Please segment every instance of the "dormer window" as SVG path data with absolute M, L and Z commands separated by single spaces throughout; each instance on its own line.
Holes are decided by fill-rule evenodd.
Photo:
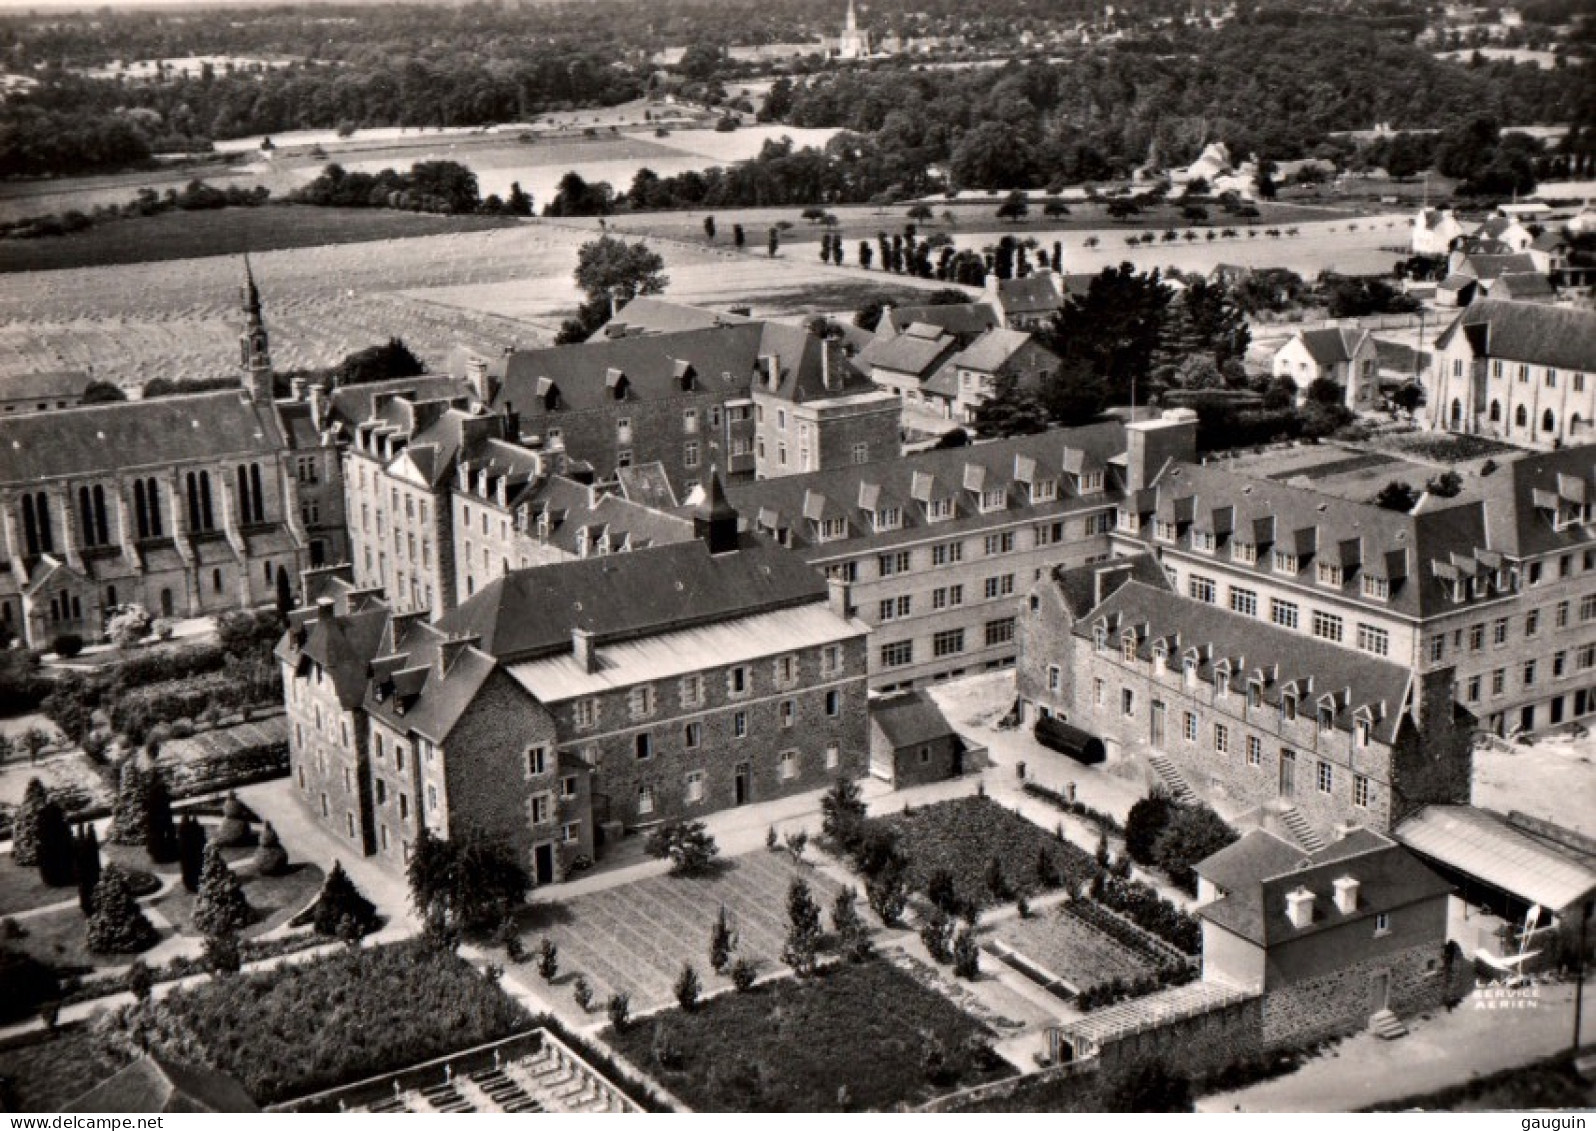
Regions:
M 1252 680 L 1248 682 L 1247 695 L 1247 707 L 1252 708 L 1258 708 L 1262 703 L 1263 684 L 1258 680 Z
M 1251 542 L 1233 541 L 1231 545 L 1231 556 L 1233 561 L 1245 564 L 1254 565 L 1257 561 L 1257 545 Z
M 1327 587 L 1340 588 L 1343 582 L 1343 571 L 1340 565 L 1320 561 L 1317 566 L 1317 579 L 1319 584 Z
M 1477 598 L 1486 595 L 1487 591 L 1488 579 L 1484 574 L 1479 574 L 1470 579 L 1470 592 L 1472 596 Z
M 1105 625 L 1099 624 L 1094 627 L 1093 637 L 1095 649 L 1099 652 L 1106 652 L 1108 649 L 1108 632 Z
M 845 518 L 828 518 L 822 520 L 819 525 L 819 540 L 825 542 L 843 539 L 847 534 L 847 523 Z
M 1334 720 L 1335 712 L 1333 707 L 1328 704 L 1322 704 L 1318 707 L 1317 716 L 1318 729 L 1322 733 L 1330 733 L 1334 728 Z
M 1159 542 L 1174 543 L 1177 539 L 1177 525 L 1173 522 L 1160 519 L 1156 521 L 1155 532 L 1155 537 Z
M 1134 636 L 1127 635 L 1122 640 L 1122 657 L 1125 662 L 1130 663 L 1134 663 L 1137 658 L 1137 643 Z
M 1372 727 L 1369 718 L 1358 718 L 1355 722 L 1354 727 L 1356 742 L 1360 748 L 1365 748 L 1369 745 Z
M 1275 550 L 1273 556 L 1273 567 L 1275 572 L 1295 576 L 1298 572 L 1298 559 L 1296 555 L 1283 550 Z
M 1056 500 L 1058 493 L 1058 485 L 1055 479 L 1043 479 L 1033 482 L 1030 486 L 1030 502 L 1034 504 Z
M 1298 701 L 1296 694 L 1285 694 L 1281 700 L 1281 716 L 1286 721 L 1296 721 Z
M 950 497 L 929 500 L 926 505 L 927 520 L 933 522 L 946 520 L 952 518 L 955 512 L 954 498 Z
M 1210 531 L 1194 531 L 1191 540 L 1192 548 L 1197 551 L 1209 554 L 1215 553 L 1216 540 L 1215 534 Z
M 1376 600 L 1385 601 L 1389 599 L 1390 593 L 1390 586 L 1389 579 L 1365 574 L 1363 578 L 1362 590 L 1365 597 Z
M 1121 532 L 1136 533 L 1140 531 L 1140 517 L 1135 511 L 1123 508 L 1117 510 L 1117 527 Z
M 900 507 L 886 507 L 878 509 L 873 512 L 873 520 L 874 530 L 878 533 L 900 529 L 902 525 L 902 512 Z
M 1183 674 L 1188 685 L 1192 685 L 1196 682 L 1198 673 L 1198 663 L 1196 659 L 1192 658 L 1186 658 L 1183 664 Z
M 1081 494 L 1101 493 L 1104 486 L 1104 474 L 1100 471 L 1094 472 L 1084 472 L 1077 478 L 1078 489 Z
M 1581 518 L 1581 508 L 1577 503 L 1573 503 L 1560 499 L 1554 519 L 1554 529 L 1561 531 L 1579 523 Z
M 980 509 L 982 513 L 988 513 L 999 510 L 1004 509 L 1006 505 L 1006 491 L 1002 486 L 983 490 L 980 496 Z
M 1215 673 L 1215 689 L 1216 697 L 1221 698 L 1227 698 L 1229 693 L 1230 681 L 1230 673 L 1225 671 L 1220 671 Z
M 1155 668 L 1160 672 L 1166 671 L 1167 667 L 1168 652 L 1167 647 L 1161 640 L 1153 646 L 1153 656 L 1155 664 Z

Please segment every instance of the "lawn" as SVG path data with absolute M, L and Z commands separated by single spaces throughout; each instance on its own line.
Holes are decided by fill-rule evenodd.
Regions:
M 98 968 L 125 966 L 137 956 L 129 954 L 96 954 L 87 950 L 87 921 L 75 900 L 70 907 L 35 915 L 19 921 L 27 935 L 9 944 L 56 968 L 59 974 L 88 973 Z M 171 938 L 173 931 L 158 928 L 159 941 Z
M 102 1047 L 93 1037 L 88 1024 L 62 1028 L 53 1038 L 35 1034 L 0 1048 L 0 1112 L 37 1112 L 54 1111 L 89 1091 L 124 1065 L 128 1058 Z
M 697 878 L 660 875 L 554 904 L 536 905 L 522 915 L 522 937 L 528 951 L 534 951 L 545 937 L 558 946 L 560 971 L 555 988 L 566 1001 L 578 973 L 586 979 L 600 1004 L 614 991 L 628 992 L 634 1013 L 673 1003 L 673 985 L 684 963 L 693 963 L 708 990 L 729 984 L 710 970 L 708 961 L 710 930 L 722 906 L 739 937 L 737 952 L 766 971 L 779 965 L 787 928 L 785 901 L 792 879 L 800 875 L 810 885 L 815 900 L 827 913 L 839 887 L 812 868 L 796 865 L 786 853 L 759 851 L 727 860 L 713 875 Z M 512 975 L 547 991 L 530 964 L 512 968 Z
M 249 858 L 246 854 L 242 859 L 230 859 L 229 864 L 241 881 L 245 897 L 256 914 L 252 922 L 241 930 L 241 937 L 248 939 L 256 938 L 281 925 L 305 907 L 315 895 L 325 877 L 322 870 L 311 863 L 291 863 L 286 874 L 279 876 L 256 876 L 244 861 Z M 178 884 L 153 905 L 183 934 L 193 934 L 192 918 L 197 897 Z
M 1413 432 L 1389 436 L 1375 441 L 1376 445 L 1397 452 L 1433 461 L 1456 463 L 1504 454 L 1516 454 L 1521 450 L 1513 445 L 1487 437 L 1459 434 L 1428 432 Z
M 442 234 L 475 232 L 515 225 L 514 219 L 484 216 L 449 217 L 376 209 L 342 209 L 269 205 L 265 207 L 170 213 L 104 223 L 82 232 L 57 237 L 4 241 L 0 273 L 111 266 L 318 246 L 357 243 Z
M 202 1059 L 238 1079 L 263 1106 L 420 1062 L 504 1037 L 525 1027 L 530 1019 L 520 1005 L 457 955 L 417 940 L 385 947 L 369 947 L 176 990 L 161 1000 L 123 1007 L 103 1022 L 117 1047 L 133 1047 L 142 1034 L 153 1051 L 181 1060 Z
M 620 1034 L 607 1033 L 607 1039 L 630 1060 L 651 1073 L 696 1111 L 788 1111 L 877 1110 L 919 1105 L 941 1093 L 1002 1078 L 1013 1070 L 985 1052 L 991 1033 L 944 998 L 878 959 L 858 965 L 840 964 L 811 980 L 780 979 L 745 994 L 723 995 L 701 1004 L 692 1014 L 673 1011 L 657 1019 L 635 1022 Z M 676 1067 L 661 1067 L 655 1036 L 661 1026 L 678 1056 L 665 1058 Z M 934 1083 L 928 1075 L 928 1050 L 940 1048 L 946 1071 Z
M 1059 907 L 1026 919 L 1007 919 L 989 931 L 992 936 L 1053 976 L 1063 979 L 1080 992 L 1116 979 L 1129 980 L 1156 973 L 1158 966 Z
M 0 855 L 0 917 L 10 916 L 22 911 L 68 901 L 77 902 L 77 891 L 75 887 L 51 887 L 43 884 L 36 867 L 17 865 L 10 854 Z
M 1088 881 L 1097 869 L 1091 855 L 984 796 L 958 798 L 880 818 L 895 833 L 908 866 L 911 885 L 923 891 L 930 877 L 941 868 L 950 871 L 960 900 L 985 905 L 995 901 L 986 878 L 992 861 L 998 859 L 1010 888 L 1036 891 L 1039 858 L 1045 853 L 1064 886 L 1075 886 Z

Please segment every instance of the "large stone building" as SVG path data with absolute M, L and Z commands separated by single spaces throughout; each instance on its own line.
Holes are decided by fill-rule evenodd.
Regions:
M 355 846 L 399 868 L 422 828 L 447 837 L 472 829 L 508 839 L 540 883 L 558 879 L 629 828 L 823 787 L 837 777 L 862 775 L 869 758 L 864 624 L 846 614 L 846 586 L 828 584 L 796 557 L 756 536 L 738 534 L 736 517 L 714 479 L 693 516 L 695 539 L 636 552 L 559 563 L 499 576 L 438 622 L 387 610 L 359 592 L 296 613 L 279 652 L 285 667 L 295 781 L 310 812 Z M 335 661 L 360 688 L 358 703 L 328 683 Z
M 849 584 L 858 615 L 872 627 L 870 677 L 874 689 L 896 690 L 1014 663 L 1015 619 L 1023 594 L 1045 569 L 1104 556 L 1110 551 L 1109 535 L 1128 482 L 1143 487 L 1166 457 L 1161 444 L 1170 431 L 1142 425 L 1105 424 L 918 454 L 898 460 L 733 486 L 728 494 L 748 527 L 777 539 L 820 572 Z M 1192 426 L 1176 423 L 1176 453 L 1191 456 Z
M 1436 339 L 1434 361 L 1426 380 L 1428 426 L 1433 429 L 1493 437 L 1526 446 L 1549 448 L 1590 443 L 1596 439 L 1596 310 L 1494 299 L 1477 301 L 1464 310 Z
M 477 401 L 493 412 L 517 416 L 518 439 L 534 446 L 561 446 L 570 458 L 588 463 L 602 480 L 639 464 L 660 463 L 678 499 L 704 484 L 711 462 L 730 480 L 785 475 L 851 462 L 893 458 L 899 453 L 899 406 L 891 397 L 872 388 L 836 343 L 826 343 L 803 328 L 774 323 L 727 319 L 713 325 L 671 332 L 626 334 L 575 345 L 512 353 L 494 364 L 475 367 L 471 377 Z
M 0 417 L 0 622 L 35 647 L 67 634 L 97 639 L 111 607 L 138 602 L 156 616 L 187 618 L 276 601 L 291 604 L 293 580 L 311 563 L 340 560 L 345 550 L 336 445 L 309 401 L 274 402 L 270 356 L 258 293 L 251 276 L 244 289 L 245 328 L 241 336 L 241 388 Z

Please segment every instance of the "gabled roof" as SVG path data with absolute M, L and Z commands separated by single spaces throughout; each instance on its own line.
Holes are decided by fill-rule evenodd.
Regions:
M 239 1082 L 226 1074 L 206 1068 L 180 1064 L 155 1054 L 145 1054 L 63 1108 L 66 1113 L 253 1113 L 261 1111 Z
M 906 331 L 910 325 L 917 323 L 933 325 L 957 337 L 969 339 L 1001 325 L 1001 321 L 992 306 L 985 302 L 967 302 L 969 303 L 896 307 L 884 311 L 877 333 L 884 337 L 891 337 Z
M 1051 573 L 1051 580 L 1073 617 L 1078 619 L 1087 615 L 1098 604 L 1120 586 L 1133 580 L 1155 588 L 1169 588 L 1168 576 L 1151 554 L 1137 554 L 1129 557 L 1071 567 L 1056 566 Z
M 884 340 L 879 338 L 859 354 L 858 364 L 869 369 L 882 369 L 923 379 L 928 376 L 945 360 L 959 349 L 959 339 L 929 324 L 916 323 L 898 336 Z
M 1596 547 L 1596 526 L 1581 522 L 1559 523 L 1555 505 L 1574 506 L 1585 500 L 1596 500 L 1596 466 L 1589 446 L 1525 454 L 1514 460 L 1502 462 L 1491 475 L 1476 479 L 1488 519 L 1488 546 L 1512 558 L 1525 558 L 1559 551 Z
M 619 309 L 604 329 L 606 336 L 667 333 L 703 329 L 725 325 L 743 324 L 752 321 L 750 317 L 738 314 L 707 309 L 652 296 L 638 296 Z
M 1492 298 L 1515 300 L 1555 298 L 1556 291 L 1548 277 L 1537 272 L 1505 274 L 1498 277 L 1490 289 Z
M 1052 273 L 1048 271 L 1034 271 L 1027 276 L 1008 279 L 998 281 L 997 291 L 1005 312 L 1010 316 L 1017 314 L 1039 314 L 1055 312 L 1062 309 L 1064 298 Z
M 382 601 L 369 601 L 354 609 L 337 607 L 337 602 L 329 598 L 325 604 L 291 613 L 290 626 L 276 651 L 280 658 L 297 666 L 303 661 L 311 661 L 321 666 L 333 683 L 340 704 L 347 710 L 357 708 L 364 698 L 371 659 L 377 654 L 391 611 Z
M 1476 254 L 1467 256 L 1459 266 L 1459 271 L 1485 281 L 1493 280 L 1505 274 L 1535 273 L 1538 269 L 1533 258 L 1527 253 L 1506 254 Z
M 1329 328 L 1299 331 L 1297 336 L 1309 353 L 1315 364 L 1322 367 L 1347 362 L 1354 356 L 1367 332 L 1357 327 L 1333 327 Z
M 1278 704 L 1288 685 L 1311 679 L 1313 705 L 1304 702 L 1304 710 L 1316 710 L 1319 697 L 1329 693 L 1336 697 L 1333 724 L 1339 730 L 1351 733 L 1358 708 L 1369 707 L 1373 714 L 1372 741 L 1390 745 L 1407 715 L 1405 708 L 1413 675 L 1405 666 L 1348 649 L 1174 593 L 1167 588 L 1130 579 L 1072 626 L 1073 635 L 1090 640 L 1101 626 L 1114 638 L 1124 625 L 1140 626 L 1138 652 L 1143 659 L 1151 659 L 1153 641 L 1167 641 L 1171 657 L 1194 645 L 1207 651 L 1196 673 L 1199 679 L 1212 681 L 1217 664 L 1227 660 L 1233 670 L 1265 670 L 1275 675 L 1261 691 L 1265 703 Z
M 76 401 L 95 378 L 83 371 L 60 370 L 0 374 L 0 401 L 51 402 L 62 399 Z
M 273 404 L 257 404 L 236 389 L 0 416 L 0 484 L 19 483 L 192 461 L 212 461 L 236 456 L 258 458 L 275 456 L 286 444 Z
M 1536 837 L 1495 812 L 1464 805 L 1428 805 L 1399 822 L 1393 833 L 1398 840 L 1422 855 L 1520 898 L 1557 913 L 1596 892 L 1596 863 L 1542 838 Z
M 760 356 L 780 358 L 776 381 L 770 381 L 768 373 L 760 373 L 754 381 L 762 393 L 795 403 L 801 403 L 871 392 L 876 389 L 866 374 L 853 364 L 838 343 L 828 342 L 808 332 L 807 328 L 772 322 L 761 323 L 763 329 L 759 350 Z
M 1596 365 L 1596 310 L 1492 299 L 1482 299 L 1471 304 L 1437 337 L 1436 348 L 1444 351 L 1463 334 L 1475 356 L 1590 372 Z
M 763 539 L 744 534 L 737 552 L 712 555 L 706 542 L 698 539 L 634 553 L 611 555 L 513 571 L 492 581 L 437 622 L 440 633 L 480 639 L 482 649 L 499 660 L 515 660 L 569 648 L 573 629 L 583 629 L 602 639 L 637 637 L 827 598 L 827 583 L 799 558 Z
M 424 375 L 362 384 L 341 386 L 330 393 L 331 420 L 349 427 L 377 417 L 379 402 L 396 398 L 412 401 L 448 400 L 469 395 L 470 387 L 466 379 L 445 375 Z
M 1023 348 L 1032 341 L 1032 336 L 1026 331 L 1003 329 L 995 329 L 986 333 L 953 358 L 953 364 L 961 368 L 983 373 L 996 373 Z
M 1311 856 L 1298 845 L 1288 841 L 1265 829 L 1259 828 L 1250 831 L 1226 847 L 1198 862 L 1194 869 L 1198 876 L 1208 881 L 1224 892 L 1232 892 L 1265 876 L 1275 875 L 1292 870 L 1308 862 Z
M 1335 842 L 1300 863 L 1275 872 L 1275 851 L 1260 850 L 1252 862 L 1256 870 L 1228 869 L 1232 883 L 1226 896 L 1195 908 L 1198 916 L 1263 947 L 1285 944 L 1313 934 L 1449 895 L 1453 887 L 1400 845 L 1366 830 L 1359 830 L 1343 842 Z M 1287 914 L 1287 894 L 1303 889 L 1313 895 L 1312 921 L 1301 927 L 1293 926 Z M 1348 913 L 1337 909 L 1336 880 L 1349 877 L 1358 882 L 1356 904 Z
M 940 741 L 950 736 L 958 736 L 938 706 L 925 690 L 912 690 L 873 699 L 870 704 L 870 722 L 880 730 L 894 750 Z

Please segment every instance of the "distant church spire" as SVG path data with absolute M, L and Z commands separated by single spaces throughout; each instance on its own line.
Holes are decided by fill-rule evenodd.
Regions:
M 240 361 L 243 369 L 246 389 L 257 402 L 266 403 L 272 399 L 273 385 L 269 340 L 262 316 L 261 299 L 246 252 L 244 258 L 245 283 L 241 290 L 241 306 L 247 322 L 240 336 Z
M 853 33 L 857 31 L 857 18 L 854 0 L 849 0 L 846 16 L 845 30 L 849 33 Z

